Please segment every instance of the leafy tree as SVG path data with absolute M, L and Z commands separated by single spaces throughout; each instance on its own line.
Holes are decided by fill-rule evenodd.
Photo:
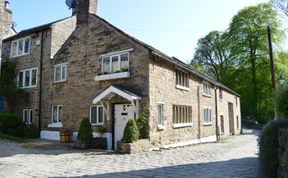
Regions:
M 273 6 L 281 11 L 287 16 L 288 16 L 288 0 L 273 0 L 269 2 L 273 5 Z
M 15 112 L 16 107 L 20 105 L 24 105 L 29 103 L 29 93 L 22 89 L 18 87 L 15 79 L 17 78 L 16 67 L 17 69 L 17 63 L 14 61 L 7 58 L 3 60 L 1 73 L 0 80 L 0 89 L 4 94 L 4 96 L 8 106 L 7 111 L 10 112 Z

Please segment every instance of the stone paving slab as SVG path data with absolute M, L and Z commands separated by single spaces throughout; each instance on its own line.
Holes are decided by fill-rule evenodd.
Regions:
M 156 178 L 160 177 L 191 178 L 256 178 L 258 169 L 257 146 L 257 135 L 253 134 L 237 136 L 218 143 L 212 143 L 158 151 L 140 154 L 130 155 L 125 155 L 103 152 L 85 151 L 81 151 L 69 149 L 51 149 L 47 150 L 43 149 L 31 149 L 24 148 L 16 144 L 0 140 L 0 177 L 19 177 L 24 178 L 37 177 L 84 177 L 111 178 L 115 177 L 120 178 L 136 178 L 151 177 Z

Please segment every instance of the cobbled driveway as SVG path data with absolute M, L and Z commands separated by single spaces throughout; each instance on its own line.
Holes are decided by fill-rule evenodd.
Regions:
M 248 135 L 237 136 L 218 143 L 212 143 L 173 149 L 157 151 L 147 153 L 132 155 L 123 155 L 111 153 L 88 151 L 81 151 L 69 149 L 68 150 L 56 148 L 39 149 L 25 148 L 16 144 L 0 140 L 0 177 L 25 177 L 76 177 L 123 178 L 139 178 L 143 177 L 164 178 L 168 177 L 185 178 L 256 178 L 258 169 L 257 148 L 257 135 L 253 134 L 246 134 Z

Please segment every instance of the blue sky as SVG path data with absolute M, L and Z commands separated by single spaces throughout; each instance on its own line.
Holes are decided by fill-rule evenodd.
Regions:
M 268 0 L 180 0 L 103 0 L 99 0 L 97 14 L 119 28 L 131 35 L 156 48 L 170 56 L 175 56 L 185 62 L 189 61 L 193 58 L 193 54 L 197 45 L 197 40 L 213 30 L 223 30 L 227 28 L 232 17 L 241 9 L 245 7 L 263 2 L 268 2 Z M 71 15 L 71 12 L 65 4 L 65 0 L 10 0 L 10 8 L 13 12 L 13 19 L 17 24 L 16 30 L 18 31 L 36 26 L 66 17 Z

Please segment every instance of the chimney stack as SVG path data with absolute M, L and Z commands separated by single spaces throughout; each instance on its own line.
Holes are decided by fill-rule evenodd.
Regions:
M 96 14 L 97 10 L 97 8 L 98 0 L 75 0 L 75 5 L 73 9 L 72 15 L 74 16 L 75 14 L 77 17 L 77 24 L 85 23 L 89 22 L 88 21 L 89 14 Z

